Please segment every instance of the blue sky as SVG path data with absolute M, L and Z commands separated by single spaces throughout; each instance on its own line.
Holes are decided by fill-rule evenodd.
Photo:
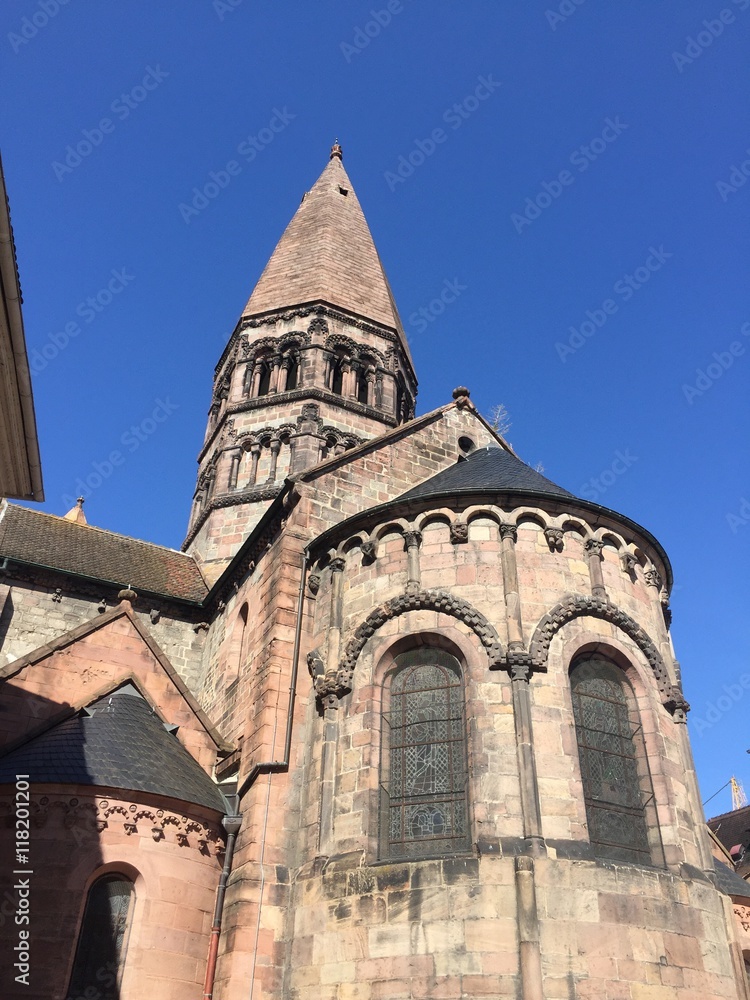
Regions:
M 465 383 L 483 414 L 504 402 L 513 423 L 508 437 L 524 459 L 567 488 L 627 514 L 654 532 L 671 556 L 675 573 L 673 634 L 692 708 L 691 732 L 704 798 L 735 774 L 750 788 L 750 673 L 747 620 L 750 525 L 747 388 L 750 371 L 750 305 L 747 294 L 750 139 L 747 110 L 750 1 L 608 4 L 596 0 L 499 4 L 496 0 L 315 3 L 256 0 L 130 0 L 126 5 L 79 0 L 5 0 L 0 15 L 2 146 L 25 303 L 48 511 L 64 514 L 81 480 L 95 483 L 85 506 L 90 523 L 178 548 L 184 536 L 216 361 L 281 231 L 324 166 L 335 136 L 373 232 L 407 328 L 420 380 L 419 413 L 447 402 L 455 385 Z M 730 807 L 726 790 L 707 807 L 710 814 Z

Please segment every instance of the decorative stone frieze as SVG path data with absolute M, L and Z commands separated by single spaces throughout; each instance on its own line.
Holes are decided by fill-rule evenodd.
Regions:
M 662 696 L 662 705 L 675 716 L 675 721 L 684 721 L 684 714 L 689 707 L 677 688 L 671 684 L 666 666 L 656 646 L 648 635 L 632 617 L 607 600 L 586 595 L 569 595 L 543 617 L 537 626 L 530 645 L 530 651 L 535 667 L 546 663 L 550 646 L 555 634 L 567 623 L 578 617 L 589 616 L 605 620 L 623 631 L 641 650 L 650 664 Z
M 433 610 L 458 619 L 471 628 L 482 644 L 488 656 L 490 669 L 505 666 L 503 649 L 496 631 L 490 622 L 479 611 L 466 601 L 447 592 L 439 590 L 422 590 L 412 594 L 406 594 L 388 601 L 376 608 L 357 628 L 347 643 L 340 667 L 352 674 L 358 658 L 366 642 L 388 621 L 410 611 L 423 610 Z

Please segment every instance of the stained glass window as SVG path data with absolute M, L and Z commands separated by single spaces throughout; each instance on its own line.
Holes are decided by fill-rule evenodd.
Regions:
M 577 663 L 571 674 L 572 698 L 590 842 L 596 854 L 609 859 L 647 864 L 652 864 L 644 804 L 644 779 L 639 772 L 638 753 L 643 747 L 639 726 L 634 724 L 630 706 L 634 695 L 621 670 L 604 658 L 596 657 Z
M 124 962 L 133 893 L 133 884 L 120 874 L 104 876 L 93 883 L 89 892 L 79 938 L 67 1000 L 84 1000 L 94 996 L 99 1000 L 119 1000 L 120 994 L 119 985 Z
M 440 650 L 421 649 L 402 656 L 385 692 L 387 708 L 383 715 L 383 749 L 384 779 L 381 803 L 381 833 L 382 853 L 390 857 L 412 857 L 465 851 L 470 847 L 467 808 L 467 767 L 462 685 L 459 665 L 454 657 Z

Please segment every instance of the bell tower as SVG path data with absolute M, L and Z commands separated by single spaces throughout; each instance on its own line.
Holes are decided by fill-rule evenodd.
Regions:
M 215 370 L 214 385 L 185 549 L 200 558 L 209 577 L 217 577 L 282 488 L 285 478 L 379 435 L 413 417 L 417 382 L 404 330 L 382 265 L 360 205 L 342 161 L 342 147 L 335 142 L 326 167 L 293 216 L 260 277 Z

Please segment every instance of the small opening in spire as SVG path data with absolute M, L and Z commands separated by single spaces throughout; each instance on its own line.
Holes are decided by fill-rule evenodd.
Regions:
M 338 189 L 339 193 L 344 196 L 347 196 L 349 192 L 348 189 L 345 188 L 339 185 Z

